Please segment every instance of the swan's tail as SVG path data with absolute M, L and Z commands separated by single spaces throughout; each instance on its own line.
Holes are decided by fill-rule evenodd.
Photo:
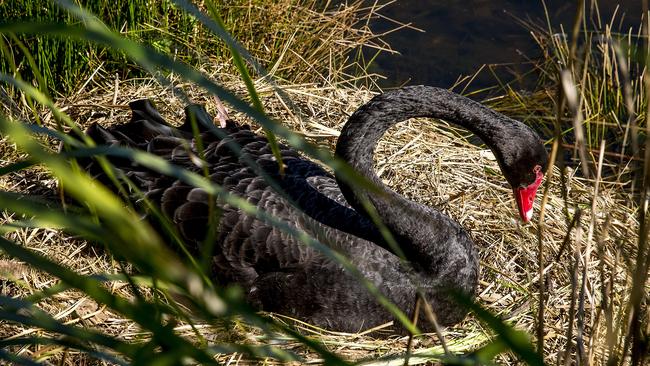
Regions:
M 215 120 L 205 109 L 202 105 L 192 104 L 185 107 L 185 121 L 181 126 L 175 127 L 166 121 L 161 115 L 150 100 L 146 99 L 129 102 L 132 113 L 129 123 L 118 124 L 108 127 L 103 127 L 97 123 L 93 123 L 85 132 L 99 146 L 116 146 L 142 150 L 158 156 L 174 164 L 191 170 L 200 168 L 204 162 L 199 159 L 197 151 L 197 141 L 194 137 L 199 137 L 204 147 L 219 141 L 240 129 L 248 129 L 247 126 L 239 126 L 228 118 L 223 105 L 218 105 L 219 115 L 217 119 L 223 128 L 214 125 Z M 147 169 L 136 164 L 129 159 L 109 156 L 108 158 L 119 174 L 132 179 L 140 189 L 146 192 L 156 184 L 154 177 L 161 177 Z M 98 163 L 93 158 L 81 158 L 77 160 L 81 167 L 103 183 L 110 185 L 108 177 Z

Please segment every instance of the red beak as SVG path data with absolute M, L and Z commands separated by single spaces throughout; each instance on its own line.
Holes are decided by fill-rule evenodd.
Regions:
M 535 182 L 525 187 L 520 187 L 516 188 L 514 193 L 515 197 L 518 207 L 520 216 L 525 223 L 531 220 L 533 213 L 533 205 L 535 198 L 537 190 L 541 183 L 543 178 L 543 174 L 539 165 L 535 167 L 536 178 Z

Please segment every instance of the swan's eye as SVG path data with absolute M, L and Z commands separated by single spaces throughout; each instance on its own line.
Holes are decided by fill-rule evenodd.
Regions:
M 525 182 L 520 183 L 519 188 L 527 188 L 533 185 L 539 186 L 544 175 L 542 169 L 541 165 L 536 165 L 533 169 L 532 175 L 530 175 L 530 179 L 529 181 L 533 183 L 523 183 Z

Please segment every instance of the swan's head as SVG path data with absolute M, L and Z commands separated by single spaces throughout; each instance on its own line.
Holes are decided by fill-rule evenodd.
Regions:
M 535 200 L 536 194 L 541 183 L 548 164 L 548 154 L 536 134 L 533 139 L 521 139 L 515 142 L 517 144 L 523 144 L 526 146 L 518 146 L 515 153 L 508 156 L 502 163 L 502 170 L 506 178 L 513 188 L 515 199 L 521 219 L 525 222 L 530 221 L 533 215 L 533 204 Z

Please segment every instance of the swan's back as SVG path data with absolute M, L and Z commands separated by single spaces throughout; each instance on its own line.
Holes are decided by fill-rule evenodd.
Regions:
M 199 143 L 193 136 L 189 114 L 186 123 L 176 129 L 168 124 L 147 100 L 131 102 L 133 116 L 130 122 L 107 128 L 94 124 L 86 131 L 98 145 L 117 145 L 143 150 L 161 157 L 174 164 L 199 174 L 206 168 L 212 181 L 294 228 L 304 231 L 332 248 L 349 256 L 362 273 L 378 286 L 386 288 L 385 295 L 397 302 L 402 298 L 412 299 L 413 290 L 402 285 L 407 271 L 394 255 L 371 242 L 381 239 L 374 225 L 347 205 L 333 177 L 318 165 L 301 157 L 295 150 L 279 145 L 285 172 L 281 175 L 267 139 L 254 133 L 251 129 L 228 120 L 225 128 L 201 128 L 200 133 L 203 155 L 198 152 Z M 340 330 L 356 331 L 381 324 L 392 318 L 357 281 L 350 277 L 342 267 L 318 251 L 279 229 L 243 212 L 234 206 L 218 201 L 216 211 L 220 220 L 210 229 L 210 198 L 206 192 L 123 159 L 115 159 L 111 162 L 146 196 L 175 227 L 193 255 L 212 255 L 212 274 L 219 284 L 240 284 L 245 291 L 249 302 L 264 310 L 273 311 L 300 318 L 314 324 Z M 185 110 L 196 117 L 198 126 L 212 125 L 212 120 L 201 107 L 191 106 Z M 82 163 L 92 175 L 110 186 L 110 182 L 98 165 L 89 161 Z M 209 233 L 214 239 L 210 246 L 203 245 Z M 134 191 L 131 200 L 138 201 L 139 195 Z M 163 229 L 153 218 L 154 226 Z M 208 246 L 212 253 L 204 253 Z

